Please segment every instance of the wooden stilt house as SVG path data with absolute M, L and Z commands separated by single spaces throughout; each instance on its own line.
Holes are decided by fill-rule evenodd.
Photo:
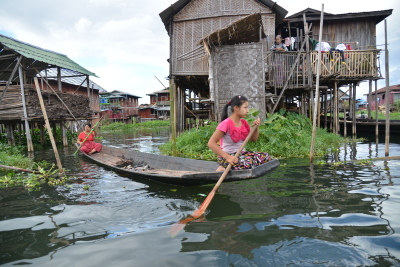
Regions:
M 311 117 L 317 72 L 318 52 L 315 47 L 320 25 L 320 11 L 308 8 L 284 19 L 287 11 L 275 3 L 269 1 L 235 0 L 228 1 L 198 0 L 188 1 L 180 0 L 160 14 L 170 37 L 170 59 L 171 117 L 179 132 L 184 128 L 187 115 L 183 106 L 189 92 L 193 91 L 199 99 L 211 103 L 213 119 L 219 120 L 220 109 L 233 95 L 244 94 L 262 114 L 275 111 L 280 108 L 294 108 L 298 112 Z M 325 13 L 321 39 L 335 49 L 338 44 L 346 45 L 344 52 L 336 50 L 323 51 L 321 58 L 321 68 L 319 84 L 321 95 L 320 100 L 325 102 L 318 114 L 326 116 L 328 110 L 338 118 L 338 88 L 347 85 L 350 98 L 350 108 L 354 109 L 356 89 L 360 81 L 381 79 L 379 60 L 380 49 L 376 45 L 376 25 L 392 13 L 392 10 L 339 14 Z M 271 52 L 270 48 L 277 33 L 290 40 L 290 52 Z
M 22 42 L 0 34 L 0 79 L 1 83 L 0 88 L 0 129 L 7 132 L 7 137 L 10 144 L 15 143 L 13 133 L 14 129 L 24 130 L 27 139 L 28 151 L 33 151 L 33 147 L 31 135 L 31 128 L 39 127 L 44 138 L 43 126 L 45 122 L 39 99 L 38 90 L 42 96 L 49 123 L 55 128 L 57 124 L 61 126 L 63 144 L 67 146 L 66 129 L 66 121 L 92 120 L 99 110 L 98 91 L 90 81 L 88 76 L 96 76 L 64 55 Z M 81 78 L 81 83 L 77 86 L 72 94 L 71 84 L 64 79 Z M 83 87 L 87 94 L 83 95 L 75 92 L 82 92 Z M 34 77 L 39 81 L 35 85 Z
M 199 43 L 200 40 L 216 31 L 226 28 L 231 24 L 249 15 L 256 13 L 260 14 L 265 36 L 272 40 L 275 33 L 276 25 L 286 16 L 287 11 L 274 2 L 269 0 L 229 0 L 225 1 L 213 0 L 179 0 L 159 14 L 170 37 L 170 55 L 169 59 L 170 67 L 171 117 L 178 132 L 183 130 L 185 126 L 185 117 L 191 113 L 184 108 L 187 95 L 194 93 L 199 100 L 215 101 L 210 93 L 209 82 L 209 58 L 204 48 L 203 44 Z M 228 93 L 224 96 L 222 96 L 217 100 L 222 102 L 226 100 Z

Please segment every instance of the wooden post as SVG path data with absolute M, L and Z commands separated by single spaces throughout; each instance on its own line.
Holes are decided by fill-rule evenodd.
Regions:
M 170 83 L 169 87 L 170 93 L 170 118 L 171 136 L 171 140 L 173 149 L 173 153 L 172 153 L 175 157 L 176 153 L 176 136 L 177 132 L 176 117 L 176 112 L 175 97 L 176 85 L 173 78 L 171 76 L 169 81 Z
M 339 134 L 338 125 L 338 92 L 337 82 L 335 79 L 334 84 L 334 117 L 333 115 L 334 123 L 334 130 L 333 132 L 337 134 L 338 132 Z
M 31 136 L 30 131 L 30 127 L 29 127 L 27 111 L 25 98 L 24 83 L 24 78 L 22 67 L 23 66 L 19 65 L 19 73 L 21 92 L 23 106 L 23 110 L 25 126 L 25 133 L 26 135 L 28 152 L 33 152 L 33 145 Z
M 11 123 L 7 123 L 6 126 L 7 133 L 7 137 L 8 145 L 13 145 L 13 146 L 15 145 L 15 141 L 13 128 Z
M 63 172 L 62 166 L 57 147 L 55 141 L 53 137 L 52 130 L 50 126 L 47 114 L 43 100 L 42 96 L 37 77 L 34 77 L 34 81 L 39 100 L 43 115 L 45 121 L 45 125 L 50 138 L 50 139 L 52 146 L 56 159 L 58 168 L 60 173 L 64 173 Z
M 367 104 L 368 114 L 368 119 L 371 119 L 371 105 L 370 105 L 372 101 L 372 80 L 369 80 L 369 91 Z
M 356 85 L 354 82 L 353 87 L 353 93 L 352 91 L 353 95 L 352 97 L 353 101 L 353 111 L 352 126 L 352 130 L 353 138 L 356 138 Z
M 379 133 L 378 116 L 378 108 L 377 91 L 377 80 L 375 80 L 375 131 L 377 143 L 378 143 L 379 137 Z
M 61 68 L 59 67 L 57 67 L 57 77 L 58 91 L 61 92 L 62 92 L 62 88 L 61 75 Z
M 312 137 L 310 151 L 310 162 L 313 162 L 314 157 L 314 153 L 316 134 L 316 122 L 317 112 L 319 104 L 319 82 L 320 78 L 321 58 L 320 60 L 321 52 L 321 45 L 318 51 L 317 73 L 316 76 L 316 90 L 315 103 L 313 115 L 313 120 Z M 319 39 L 319 43 L 323 42 L 322 41 L 322 30 L 323 26 L 324 8 L 324 4 L 322 4 L 321 13 L 320 24 Z M 312 88 L 310 92 L 313 92 Z M 307 32 L 307 37 L 308 35 L 308 30 Z M 308 44 L 308 39 L 307 42 Z
M 385 71 L 385 79 L 386 83 L 385 100 L 386 119 L 385 124 L 385 157 L 389 156 L 389 151 L 390 131 L 390 100 L 389 79 L 389 52 L 387 46 L 387 21 L 385 18 Z
M 324 127 L 326 130 L 327 126 L 327 104 L 328 104 L 327 100 L 328 92 L 326 88 L 325 92 L 324 105 Z
M 40 141 L 41 145 L 44 145 L 45 144 L 45 140 L 44 125 L 42 124 L 39 125 L 40 133 Z
M 61 121 L 60 126 L 62 138 L 63 145 L 64 147 L 68 146 L 67 130 L 63 122 L 64 121 Z
M 344 133 L 344 137 L 347 137 L 347 125 L 346 110 L 346 105 L 343 105 L 344 117 L 344 122 L 343 127 Z

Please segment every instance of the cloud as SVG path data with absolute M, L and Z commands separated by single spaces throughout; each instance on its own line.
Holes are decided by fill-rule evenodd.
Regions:
M 13 1 L 2 1 L 0 12 L 0 32 L 25 42 L 66 55 L 87 69 L 97 74 L 101 78 L 90 78 L 107 90 L 121 90 L 143 97 L 141 103 L 149 102 L 147 94 L 165 88 L 154 78 L 155 74 L 167 87 L 169 82 L 163 78 L 169 75 L 169 66 L 167 60 L 169 56 L 169 37 L 158 14 L 177 0 L 168 0 L 134 1 L 130 0 L 77 0 L 63 1 L 41 0 L 34 1 L 28 0 L 15 0 Z M 388 0 L 377 3 L 371 0 L 364 1 L 362 6 L 356 1 L 338 0 L 334 2 L 325 3 L 324 8 L 325 12 L 337 14 L 343 13 L 394 9 L 392 16 L 387 19 L 390 56 L 390 81 L 399 81 L 400 53 L 399 41 L 400 29 L 397 25 L 399 18 L 398 0 Z M 282 0 L 277 3 L 289 11 L 289 15 L 300 11 L 308 7 L 321 10 L 321 1 L 314 0 L 306 2 L 291 0 Z M 384 23 L 377 24 L 377 44 L 384 44 Z M 368 90 L 368 83 L 362 83 L 356 94 L 361 95 Z M 381 57 L 381 69 L 384 76 L 384 53 Z

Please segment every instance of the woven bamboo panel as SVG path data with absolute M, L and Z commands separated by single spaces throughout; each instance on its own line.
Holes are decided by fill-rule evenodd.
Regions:
M 217 114 L 219 119 L 219 117 L 225 104 L 235 95 L 244 95 L 249 99 L 250 107 L 261 111 L 260 118 L 265 118 L 265 93 L 263 81 L 263 62 L 261 46 L 261 43 L 256 44 L 247 44 L 224 46 L 216 47 L 212 54 L 212 58 L 214 66 L 215 99 Z
M 179 12 L 174 16 L 174 21 L 190 20 L 195 19 L 206 18 L 220 16 L 225 16 L 246 15 L 259 12 L 262 13 L 272 13 L 270 8 L 267 7 L 254 0 L 193 0 L 188 4 Z
M 202 46 L 197 43 L 204 37 L 220 29 L 225 28 L 234 22 L 248 15 L 249 14 L 244 15 L 210 18 L 196 20 L 176 22 L 174 24 L 174 28 L 172 54 L 172 73 L 175 75 L 208 75 L 208 58 Z M 275 14 L 262 14 L 264 30 L 267 36 L 270 36 L 269 39 L 273 40 L 275 28 Z

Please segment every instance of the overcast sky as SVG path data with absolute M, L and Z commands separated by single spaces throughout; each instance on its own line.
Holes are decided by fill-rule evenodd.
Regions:
M 11 1 L 0 0 L 0 33 L 24 42 L 64 54 L 85 68 L 95 73 L 100 78 L 90 77 L 93 81 L 97 83 L 108 91 L 119 90 L 143 97 L 139 103 L 149 103 L 149 97 L 145 95 L 165 88 L 153 76 L 158 77 L 164 85 L 168 87 L 168 81 L 164 78 L 168 76 L 169 37 L 158 14 L 176 1 L 174 0 L 149 0 L 145 1 L 131 0 L 73 0 L 65 1 L 43 0 L 15 0 Z M 319 10 L 324 3 L 324 11 L 335 14 L 393 9 L 393 14 L 387 19 L 388 31 L 390 74 L 390 84 L 400 84 L 400 4 L 399 0 L 363 1 L 355 1 L 341 0 L 329 1 L 311 0 L 307 1 L 289 0 L 280 0 L 276 2 L 288 11 L 290 16 L 308 7 Z M 377 44 L 384 44 L 384 21 L 377 25 Z M 363 83 L 362 87 L 357 92 L 357 98 L 368 92 L 367 83 Z M 381 58 L 381 67 L 384 75 L 385 57 L 383 52 Z M 385 86 L 385 81 L 378 81 L 378 88 Z M 378 47 L 384 50 L 384 45 Z

